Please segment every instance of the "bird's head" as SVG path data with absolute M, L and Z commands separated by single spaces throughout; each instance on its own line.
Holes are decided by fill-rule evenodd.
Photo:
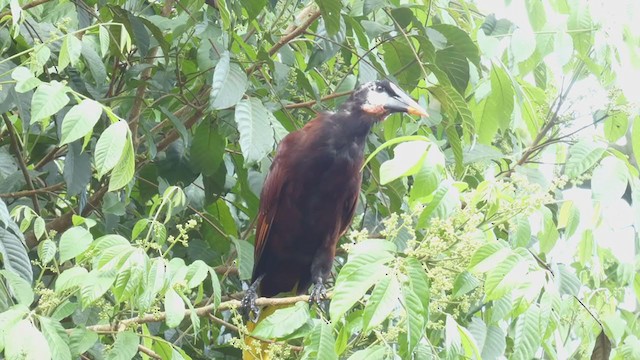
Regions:
M 359 110 L 369 115 L 382 119 L 391 114 L 397 112 L 403 112 L 413 115 L 424 116 L 428 116 L 426 112 L 423 108 L 396 85 L 386 80 L 379 80 L 365 83 L 353 93 L 352 98 Z

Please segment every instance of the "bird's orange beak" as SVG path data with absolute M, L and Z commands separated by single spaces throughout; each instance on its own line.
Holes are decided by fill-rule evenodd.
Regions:
M 411 115 L 415 115 L 423 117 L 427 117 L 428 115 L 425 109 L 399 88 L 393 84 L 390 84 L 397 95 L 389 97 L 389 98 L 384 106 L 385 109 L 390 112 L 403 112 L 407 113 Z

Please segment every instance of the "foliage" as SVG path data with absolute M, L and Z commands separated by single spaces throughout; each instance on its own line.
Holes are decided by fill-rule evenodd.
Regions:
M 0 257 L 0 348 L 5 358 L 52 359 L 172 359 L 239 358 L 248 345 L 240 339 L 249 332 L 236 312 L 238 293 L 252 273 L 252 221 L 256 215 L 260 189 L 277 142 L 322 110 L 336 108 L 357 85 L 378 78 L 390 78 L 428 108 L 430 117 L 412 121 L 395 114 L 375 128 L 369 139 L 362 194 L 352 230 L 339 245 L 331 304 L 326 313 L 296 297 L 278 300 L 291 306 L 278 309 L 253 330 L 253 337 L 274 339 L 267 346 L 274 358 L 374 359 L 391 358 L 561 359 L 568 358 L 640 358 L 638 227 L 640 223 L 640 119 L 637 104 L 639 6 L 628 0 L 621 21 L 608 8 L 575 0 L 507 1 L 507 10 L 524 14 L 518 21 L 486 12 L 469 1 L 330 0 L 326 1 L 256 0 L 158 1 L 45 1 L 1 3 L 0 56 Z M 276 300 L 260 299 L 262 306 Z

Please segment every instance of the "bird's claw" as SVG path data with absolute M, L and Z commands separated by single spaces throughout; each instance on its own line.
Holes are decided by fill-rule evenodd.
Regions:
M 260 308 L 256 305 L 256 301 L 258 297 L 257 289 L 264 275 L 262 275 L 246 290 L 245 295 L 241 301 L 241 313 L 245 321 L 249 320 L 250 321 L 255 323 L 258 321 L 260 314 Z
M 311 304 L 315 302 L 319 307 L 321 305 L 322 301 L 327 299 L 327 291 L 324 285 L 321 281 L 319 281 L 314 284 L 314 287 L 310 294 L 309 301 L 310 305 Z
M 241 301 L 241 306 L 242 308 L 241 313 L 245 321 L 248 320 L 252 322 L 257 322 L 260 314 L 260 308 L 256 304 L 257 296 L 257 292 L 251 287 L 246 291 L 245 295 Z

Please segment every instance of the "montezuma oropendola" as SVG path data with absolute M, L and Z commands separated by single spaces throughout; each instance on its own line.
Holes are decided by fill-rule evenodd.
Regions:
M 395 85 L 385 80 L 366 83 L 358 88 L 336 113 L 321 113 L 302 128 L 285 136 L 279 146 L 262 190 L 256 228 L 254 263 L 252 283 L 243 300 L 244 313 L 259 314 L 255 301 L 258 295 L 269 297 L 296 289 L 298 295 L 305 292 L 314 283 L 310 301 L 318 302 L 326 297 L 325 281 L 331 270 L 339 237 L 345 232 L 353 218 L 361 185 L 362 176 L 360 170 L 363 164 L 365 140 L 372 126 L 394 112 L 403 112 L 415 115 L 426 116 L 425 110 Z

